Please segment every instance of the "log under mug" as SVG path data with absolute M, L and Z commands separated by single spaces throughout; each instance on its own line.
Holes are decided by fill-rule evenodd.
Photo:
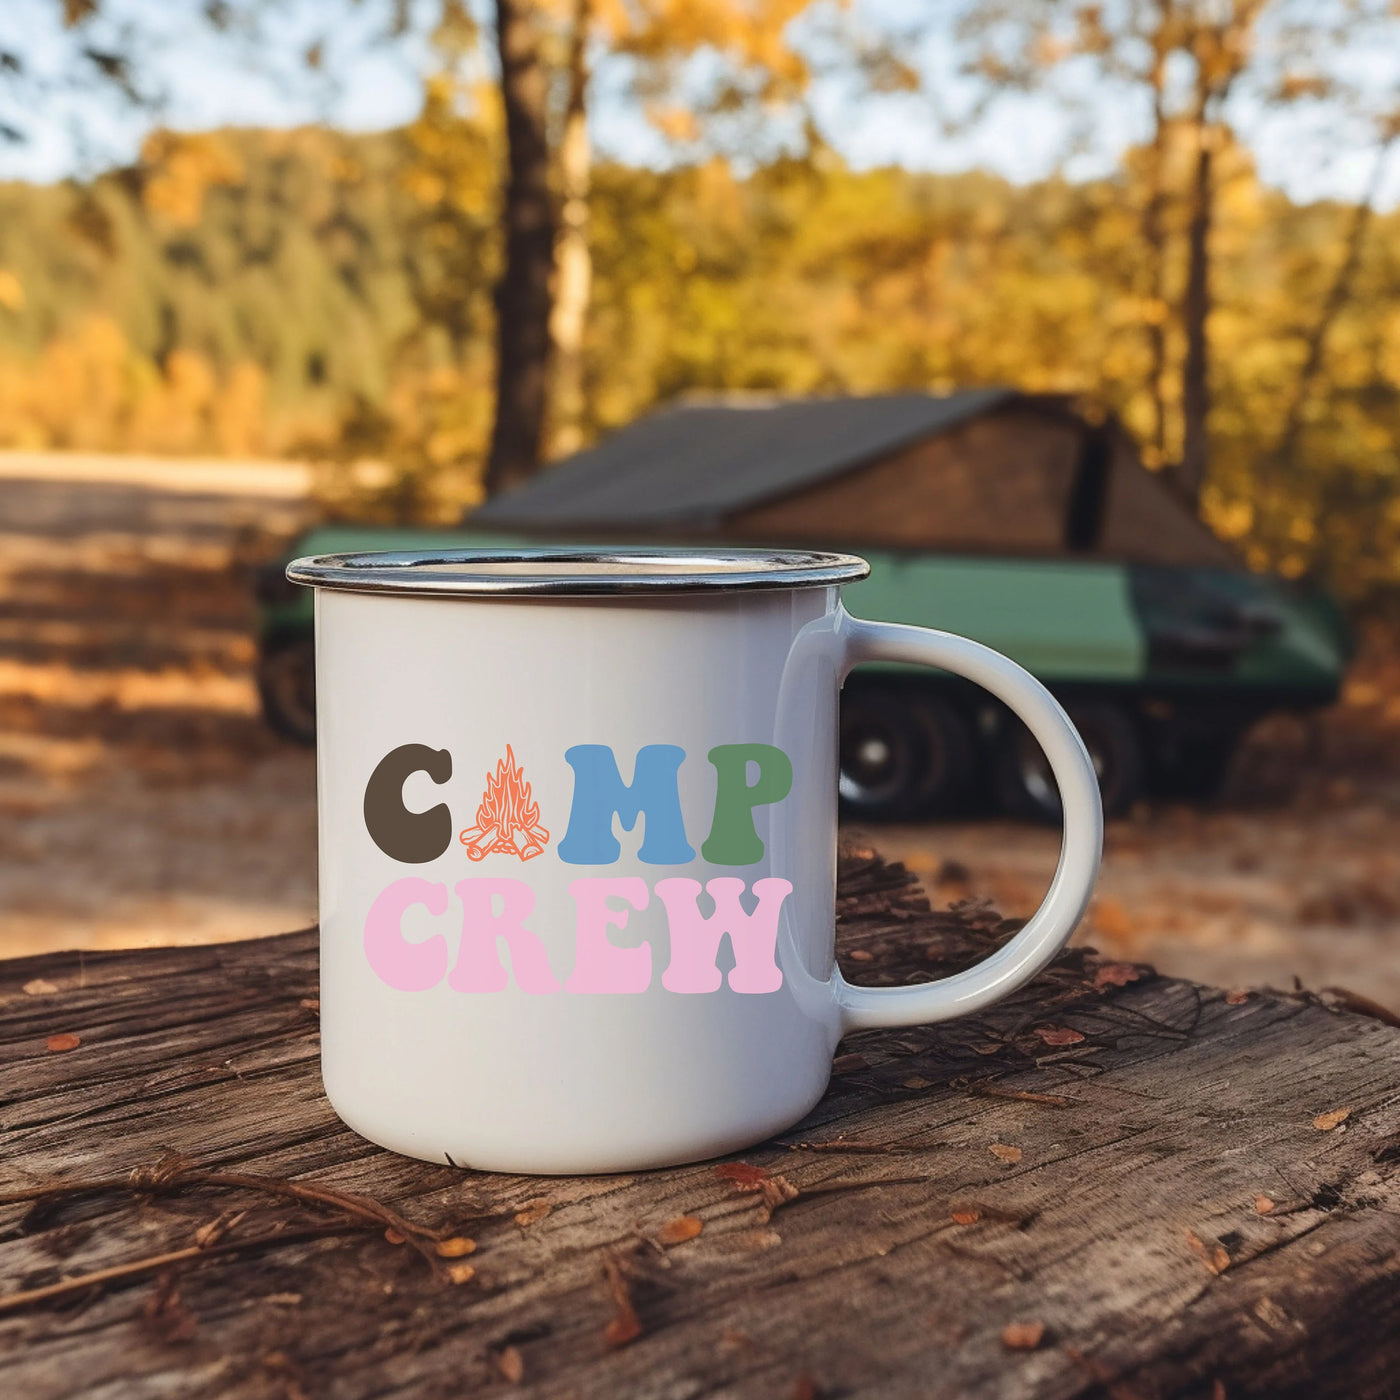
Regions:
M 320 858 L 322 1070 L 329 1101 L 349 1127 L 383 1147 L 426 1160 L 510 1173 L 594 1173 L 649 1168 L 718 1156 L 756 1143 L 800 1120 L 824 1094 L 837 1041 L 850 1031 L 936 1022 L 978 1010 L 1017 989 L 1048 963 L 1069 937 L 1089 901 L 1102 849 L 1102 814 L 1094 770 L 1080 738 L 1055 699 L 1021 667 L 979 643 L 936 631 L 858 619 L 844 611 L 839 589 L 869 572 L 860 558 L 801 551 L 542 548 L 334 555 L 294 561 L 287 577 L 315 588 Z M 839 687 L 852 666 L 871 661 L 934 666 L 976 682 L 1011 707 L 1043 747 L 1062 795 L 1064 834 L 1059 866 L 1043 905 L 1011 942 L 973 968 L 929 984 L 874 990 L 845 982 L 834 962 Z

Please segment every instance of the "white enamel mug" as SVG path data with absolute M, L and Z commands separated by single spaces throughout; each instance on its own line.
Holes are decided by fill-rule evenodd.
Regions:
M 511 1173 L 590 1173 L 642 1169 L 712 1157 L 756 1143 L 800 1120 L 824 1094 L 837 1041 L 851 1031 L 937 1022 L 985 1007 L 1033 978 L 1067 941 L 1089 901 L 1101 854 L 1102 816 L 1095 774 L 1082 742 L 1056 700 L 1023 669 L 985 646 L 946 633 L 855 619 L 842 608 L 840 586 L 867 574 L 865 561 L 844 555 L 759 550 L 495 550 L 326 556 L 293 562 L 287 577 L 316 588 L 322 1065 L 328 1099 L 348 1126 L 385 1148 L 430 1161 Z M 1063 798 L 1064 836 L 1059 866 L 1044 904 L 1011 942 L 973 968 L 931 984 L 876 990 L 846 983 L 833 958 L 839 689 L 851 667 L 872 660 L 930 665 L 971 679 L 1008 704 L 1043 746 Z

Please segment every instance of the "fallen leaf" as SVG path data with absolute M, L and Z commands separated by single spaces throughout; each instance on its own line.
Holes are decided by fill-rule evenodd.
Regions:
M 981 1056 L 990 1056 L 995 1055 L 1005 1048 L 1004 1043 L 994 1043 L 975 1046 L 974 1052 Z
M 406 1238 L 403 1234 L 392 1227 L 387 1227 L 384 1232 L 383 1236 L 386 1241 L 392 1245 L 402 1245 L 406 1242 Z
M 1250 992 L 1246 989 L 1235 988 L 1228 991 L 1223 998 L 1226 1005 L 1243 1005 L 1250 999 Z
M 435 1251 L 440 1258 L 459 1258 L 475 1252 L 477 1246 L 474 1240 L 467 1237 L 454 1236 L 437 1242 L 435 1246 Z
M 475 1269 L 473 1265 L 463 1262 L 457 1262 L 448 1266 L 446 1270 L 447 1277 L 452 1284 L 459 1285 L 469 1282 L 475 1275 Z
M 734 1183 L 739 1189 L 751 1191 L 759 1189 L 760 1184 L 770 1176 L 766 1169 L 742 1162 L 721 1163 L 714 1168 L 716 1176 Z
M 78 1035 L 71 1033 L 60 1033 L 49 1036 L 46 1041 L 46 1049 L 50 1052 L 66 1052 L 78 1048 L 81 1044 L 81 1040 Z
M 1068 1027 L 1047 1026 L 1036 1028 L 1034 1033 L 1043 1043 L 1049 1046 L 1067 1046 L 1083 1042 L 1086 1038 L 1083 1033 Z
M 514 1220 L 517 1225 L 525 1227 L 535 1224 L 547 1217 L 552 1211 L 553 1207 L 552 1202 L 546 1198 L 535 1198 L 528 1201 L 515 1213 Z
M 1257 1214 L 1262 1215 L 1267 1215 L 1273 1212 L 1277 1203 L 1267 1195 L 1259 1194 L 1255 1196 L 1254 1204 L 1254 1208 Z
M 1004 1346 L 1013 1350 L 1036 1350 L 1041 1344 L 1045 1335 L 1045 1326 L 1041 1321 L 1011 1323 L 1002 1329 L 1001 1339 Z
M 1143 975 L 1144 969 L 1138 965 L 1121 962 L 1110 962 L 1101 965 L 1095 973 L 1094 982 L 1095 987 L 1116 986 L 1123 986 L 1140 979 Z
M 1019 1147 L 1005 1144 L 995 1143 L 989 1146 L 990 1152 L 1002 1162 L 1010 1164 L 1019 1163 L 1022 1159 L 1023 1153 Z
M 1323 1131 L 1330 1131 L 1336 1128 L 1349 1117 L 1351 1112 L 1351 1108 L 1343 1108 L 1320 1114 L 1313 1120 L 1313 1126 L 1317 1129 Z
M 524 1376 L 524 1363 L 520 1351 L 514 1345 L 508 1345 L 494 1353 L 494 1364 L 504 1379 L 512 1385 L 520 1384 Z
M 35 978 L 25 983 L 22 989 L 25 994 L 33 996 L 56 994 L 59 990 L 57 985 L 43 978 Z
M 839 1075 L 870 1068 L 869 1062 L 864 1056 L 856 1053 L 838 1056 L 832 1064 L 832 1073 Z
M 1230 1266 L 1230 1258 L 1227 1250 L 1217 1242 L 1208 1243 L 1189 1230 L 1185 1234 L 1186 1241 L 1211 1273 L 1216 1276 L 1223 1274 Z
M 902 1086 L 911 1089 L 920 1089 L 931 1087 L 934 1082 L 921 1076 L 914 1076 L 902 1081 Z
M 965 1226 L 977 1223 L 981 1218 L 982 1212 L 976 1207 L 952 1211 L 951 1218 L 954 1223 Z
M 656 1241 L 663 1246 L 671 1246 L 680 1244 L 696 1238 L 703 1231 L 703 1221 L 692 1216 L 679 1216 L 665 1223 L 656 1234 Z
M 851 949 L 845 955 L 850 961 L 865 963 L 874 961 L 874 954 L 865 949 Z
M 642 1327 L 631 1298 L 629 1286 L 616 1260 L 606 1255 L 603 1262 L 605 1280 L 614 1305 L 614 1315 L 604 1329 L 604 1341 L 610 1348 L 622 1348 L 642 1334 Z

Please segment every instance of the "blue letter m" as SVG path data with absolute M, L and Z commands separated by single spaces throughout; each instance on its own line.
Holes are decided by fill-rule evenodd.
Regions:
M 557 848 L 560 860 L 577 865 L 606 865 L 617 861 L 622 851 L 613 831 L 612 818 L 616 813 L 624 829 L 632 830 L 643 812 L 646 817 L 643 840 L 637 856 L 645 864 L 674 865 L 692 861 L 695 853 L 686 838 L 680 804 L 677 773 L 686 751 L 675 745 L 646 745 L 638 751 L 632 785 L 624 784 L 611 748 L 604 745 L 578 745 L 566 751 L 565 758 L 575 772 L 575 788 L 567 832 Z

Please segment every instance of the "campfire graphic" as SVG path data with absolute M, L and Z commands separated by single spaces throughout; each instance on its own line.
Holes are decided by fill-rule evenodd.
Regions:
M 499 761 L 495 773 L 487 775 L 486 788 L 476 814 L 476 825 L 461 831 L 459 839 L 466 846 L 469 858 L 476 862 L 494 853 L 514 854 L 524 861 L 537 856 L 548 842 L 550 833 L 541 825 L 538 805 L 532 801 L 530 784 L 524 780 L 509 744 L 505 758 Z

